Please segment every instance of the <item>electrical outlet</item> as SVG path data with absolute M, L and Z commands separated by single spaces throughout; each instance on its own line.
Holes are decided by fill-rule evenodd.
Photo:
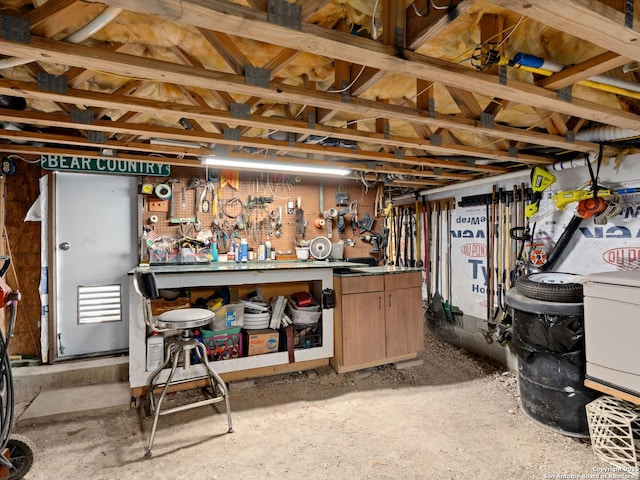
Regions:
M 6 175 L 14 175 L 15 173 L 15 164 L 13 160 L 8 158 L 4 158 L 2 161 L 2 173 Z

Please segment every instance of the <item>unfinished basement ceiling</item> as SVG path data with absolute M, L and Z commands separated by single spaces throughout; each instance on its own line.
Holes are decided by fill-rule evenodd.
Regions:
M 606 134 L 605 153 L 621 161 L 634 147 L 640 127 L 640 86 L 637 82 L 640 49 L 637 2 L 621 0 L 407 0 L 300 0 L 294 3 L 281 0 L 165 0 L 47 1 L 3 0 L 0 25 L 0 114 L 0 152 L 34 160 L 42 153 L 85 156 L 112 154 L 119 158 L 198 166 L 202 155 L 212 153 L 248 158 L 349 166 L 355 175 L 401 187 L 427 189 L 598 153 L 602 131 Z M 541 66 L 525 62 L 514 65 L 520 54 L 534 55 L 553 63 Z M 166 141 L 188 142 L 188 146 L 169 146 Z

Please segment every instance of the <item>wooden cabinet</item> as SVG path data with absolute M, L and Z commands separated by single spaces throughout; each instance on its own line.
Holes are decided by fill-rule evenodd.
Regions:
M 393 357 L 423 350 L 423 326 L 422 303 L 421 276 L 419 272 L 385 275 L 385 309 L 386 331 L 386 357 Z
M 384 301 L 384 282 L 381 276 L 344 277 L 334 288 L 336 292 L 336 307 L 334 311 L 334 328 L 339 325 L 340 341 L 334 341 L 336 358 L 340 358 L 340 363 L 347 365 L 355 365 L 378 361 L 386 357 L 386 335 Z M 334 331 L 334 339 L 337 339 L 338 333 Z
M 334 334 L 335 355 L 331 360 L 332 367 L 341 373 L 383 364 L 414 358 L 423 347 L 423 331 L 421 285 L 421 272 L 410 272 L 381 275 L 335 277 L 334 284 L 336 299 Z

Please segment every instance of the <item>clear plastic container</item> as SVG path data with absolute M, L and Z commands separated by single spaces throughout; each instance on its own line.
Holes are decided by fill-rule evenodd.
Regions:
M 234 303 L 221 306 L 211 310 L 216 314 L 210 325 L 210 329 L 214 331 L 219 331 L 234 327 L 242 327 L 244 324 L 244 310 L 245 306 L 244 302 Z

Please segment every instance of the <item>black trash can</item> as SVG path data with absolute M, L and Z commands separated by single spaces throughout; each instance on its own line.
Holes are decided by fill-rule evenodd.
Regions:
M 585 408 L 586 404 L 598 398 L 601 394 L 584 386 L 585 374 L 584 330 L 584 311 L 582 303 L 567 303 L 549 302 L 525 297 L 513 289 L 507 293 L 506 304 L 513 308 L 513 333 L 512 344 L 518 357 L 520 402 L 523 412 L 533 421 L 564 435 L 575 437 L 590 437 Z

